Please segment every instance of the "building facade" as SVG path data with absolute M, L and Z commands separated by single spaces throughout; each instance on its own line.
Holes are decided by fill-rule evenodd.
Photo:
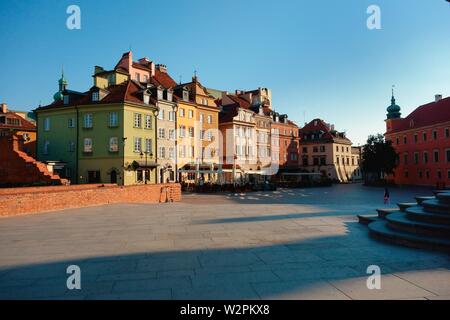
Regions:
M 277 161 L 279 165 L 280 171 L 296 171 L 299 167 L 299 129 L 296 124 L 288 119 L 288 115 L 284 114 L 280 115 L 277 111 L 273 116 L 273 120 L 271 124 L 272 146 L 272 150 L 275 157 L 272 161 Z
M 311 173 L 319 173 L 335 181 L 342 182 L 348 182 L 362 179 L 362 174 L 360 168 L 360 156 L 352 146 L 352 142 L 346 137 L 345 133 L 336 131 L 333 125 L 329 125 L 320 119 L 314 119 L 299 130 L 301 142 L 300 151 L 300 159 L 302 168 Z
M 116 183 L 120 185 L 126 185 L 142 183 L 155 183 L 157 179 L 156 164 L 156 121 L 157 107 L 150 102 L 151 93 L 148 88 L 135 81 L 128 80 L 119 84 L 112 84 L 106 87 L 93 86 L 88 92 L 75 92 L 67 89 L 67 81 L 63 78 L 59 81 L 65 83 L 55 95 L 53 104 L 36 108 L 38 139 L 38 159 L 47 163 L 55 164 L 56 171 L 61 177 L 69 179 L 73 183 Z M 94 84 L 101 82 L 94 74 Z
M 392 141 L 392 144 L 399 156 L 399 161 L 392 177 L 395 183 L 409 185 L 421 185 L 443 187 L 448 187 L 450 184 L 450 97 L 444 98 L 440 95 L 436 95 L 433 102 L 418 107 L 414 111 L 404 118 L 401 117 L 400 108 L 396 103 L 394 95 L 392 96 L 391 104 L 387 109 L 386 130 L 385 136 L 386 140 Z

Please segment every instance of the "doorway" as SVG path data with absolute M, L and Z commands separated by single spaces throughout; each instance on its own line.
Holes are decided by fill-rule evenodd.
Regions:
M 110 183 L 113 184 L 117 184 L 117 172 L 114 170 L 112 170 L 110 174 Z

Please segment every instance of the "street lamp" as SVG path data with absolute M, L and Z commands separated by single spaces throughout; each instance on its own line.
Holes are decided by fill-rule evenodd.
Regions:
M 148 169 L 147 166 L 147 157 L 149 154 L 151 159 L 153 156 L 153 155 L 150 151 L 146 151 L 142 152 L 141 150 L 140 156 L 142 160 L 143 157 L 145 153 L 145 169 L 147 169 L 144 172 L 144 183 L 147 184 L 147 178 L 146 171 Z

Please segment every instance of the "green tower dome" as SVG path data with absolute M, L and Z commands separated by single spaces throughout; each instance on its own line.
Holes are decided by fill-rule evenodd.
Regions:
M 54 101 L 58 101 L 63 100 L 63 96 L 62 92 L 66 90 L 68 83 L 64 76 L 64 72 L 62 70 L 62 74 L 61 77 L 58 82 L 59 86 L 59 91 L 55 93 L 53 97 L 54 99 Z
M 392 92 L 391 104 L 387 109 L 387 119 L 393 119 L 400 118 L 401 116 L 401 111 L 400 113 L 401 108 L 396 103 L 396 101 L 393 93 Z

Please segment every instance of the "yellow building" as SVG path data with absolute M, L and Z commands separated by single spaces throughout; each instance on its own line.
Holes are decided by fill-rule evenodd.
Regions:
M 218 119 L 219 109 L 215 103 L 215 99 L 208 91 L 198 80 L 197 77 L 193 77 L 191 82 L 179 85 L 173 89 L 176 96 L 178 105 L 177 120 L 178 146 L 178 155 L 179 181 L 216 181 L 218 178 L 217 172 L 219 168 L 219 161 L 220 157 L 219 146 L 219 134 Z

